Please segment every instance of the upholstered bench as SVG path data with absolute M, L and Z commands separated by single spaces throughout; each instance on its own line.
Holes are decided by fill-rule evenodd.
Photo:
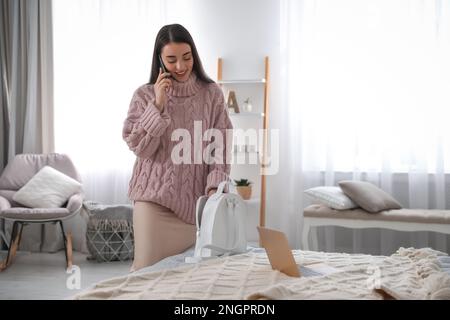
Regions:
M 429 231 L 450 234 L 450 210 L 410 209 L 403 209 L 387 210 L 376 213 L 370 213 L 360 208 L 348 210 L 336 210 L 320 204 L 313 204 L 304 209 L 304 216 L 302 240 L 303 250 L 309 250 L 309 245 L 308 240 L 310 232 L 312 236 L 312 250 L 318 250 L 317 235 L 316 226 L 338 226 L 350 228 L 382 228 L 401 231 Z

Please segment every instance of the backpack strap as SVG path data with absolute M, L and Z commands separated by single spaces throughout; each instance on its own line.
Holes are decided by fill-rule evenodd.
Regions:
M 202 196 L 198 198 L 196 206 L 196 224 L 197 232 L 201 231 L 200 230 L 200 227 L 203 210 L 208 199 L 208 197 L 206 196 Z
M 233 209 L 235 209 L 237 204 L 235 199 L 227 199 L 228 215 L 228 217 L 234 220 L 235 224 L 235 229 L 238 234 L 238 236 L 234 244 L 231 248 L 225 248 L 210 244 L 208 245 L 204 245 L 201 249 L 201 250 L 206 249 L 210 249 L 227 254 L 237 249 L 239 244 L 242 240 L 242 232 L 241 228 L 243 228 L 236 216 L 236 210 Z
M 231 248 L 225 248 L 210 244 L 209 245 L 205 245 L 200 248 L 200 257 L 186 257 L 185 260 L 186 263 L 196 263 L 208 258 L 209 257 L 202 257 L 201 253 L 203 249 L 210 249 L 222 253 L 222 256 L 226 256 L 236 250 L 242 241 L 242 230 L 243 226 L 239 222 L 236 216 L 236 210 L 234 210 L 236 206 L 236 199 L 227 199 L 227 205 L 228 217 L 234 220 L 235 224 L 235 229 L 238 234 L 237 240 Z M 201 220 L 204 208 L 206 203 L 208 199 L 208 196 L 202 196 L 197 200 L 196 213 L 196 230 L 197 228 L 196 237 L 197 241 L 200 237 L 201 227 Z M 237 195 L 236 189 L 230 178 L 226 180 L 221 182 L 218 187 L 216 192 L 209 198 L 217 198 L 224 194 L 224 189 L 227 184 L 229 187 L 229 191 Z
M 219 195 L 223 193 L 225 186 L 228 185 L 229 191 L 231 193 L 237 194 L 237 192 L 236 188 L 232 182 L 230 178 L 228 178 L 228 179 L 221 182 L 218 186 L 217 190 L 215 194 Z

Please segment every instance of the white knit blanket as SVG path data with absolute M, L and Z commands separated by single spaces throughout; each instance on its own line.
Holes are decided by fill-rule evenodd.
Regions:
M 387 294 L 396 299 L 450 299 L 450 276 L 441 270 L 436 256 L 447 254 L 427 248 L 422 249 L 400 248 L 396 253 L 388 257 L 356 254 L 329 253 L 294 250 L 294 256 L 298 264 L 305 265 L 317 262 L 323 262 L 340 270 L 340 272 L 322 276 L 293 278 L 272 269 L 264 252 L 250 252 L 245 254 L 204 261 L 200 263 L 167 270 L 150 272 L 141 274 L 132 274 L 100 282 L 92 288 L 73 297 L 75 299 L 383 299 Z

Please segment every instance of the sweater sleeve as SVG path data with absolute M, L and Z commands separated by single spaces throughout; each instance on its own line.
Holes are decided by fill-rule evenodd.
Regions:
M 223 154 L 221 163 L 213 163 L 208 165 L 207 183 L 205 189 L 205 195 L 212 189 L 217 188 L 220 183 L 221 182 L 229 179 L 229 177 L 231 166 L 227 161 L 231 159 L 232 139 L 232 131 L 233 127 L 230 119 L 223 94 L 221 89 L 217 86 L 215 97 L 213 100 L 213 112 L 215 112 L 213 128 L 217 129 L 221 132 L 223 139 Z M 227 187 L 224 191 L 228 191 Z
M 134 152 L 138 157 L 147 158 L 151 157 L 159 147 L 160 143 L 160 138 L 164 133 L 171 121 L 171 119 L 166 109 L 161 113 L 154 103 L 154 97 L 151 96 L 149 100 L 145 99 L 141 87 L 135 92 L 131 101 L 127 116 L 124 122 L 122 134 L 123 139 L 127 144 L 130 150 Z

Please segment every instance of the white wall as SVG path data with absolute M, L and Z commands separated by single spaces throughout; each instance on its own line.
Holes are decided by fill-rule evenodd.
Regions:
M 279 46 L 279 0 L 222 0 L 218 1 L 200 0 L 185 1 L 181 0 L 169 0 L 166 7 L 168 18 L 167 23 L 179 23 L 183 25 L 191 32 L 200 54 L 205 68 L 212 78 L 216 78 L 217 64 L 216 58 L 220 56 L 227 61 L 224 77 L 237 78 L 252 78 L 256 74 L 263 74 L 263 64 L 261 64 L 265 55 L 269 55 L 273 63 L 278 56 Z

